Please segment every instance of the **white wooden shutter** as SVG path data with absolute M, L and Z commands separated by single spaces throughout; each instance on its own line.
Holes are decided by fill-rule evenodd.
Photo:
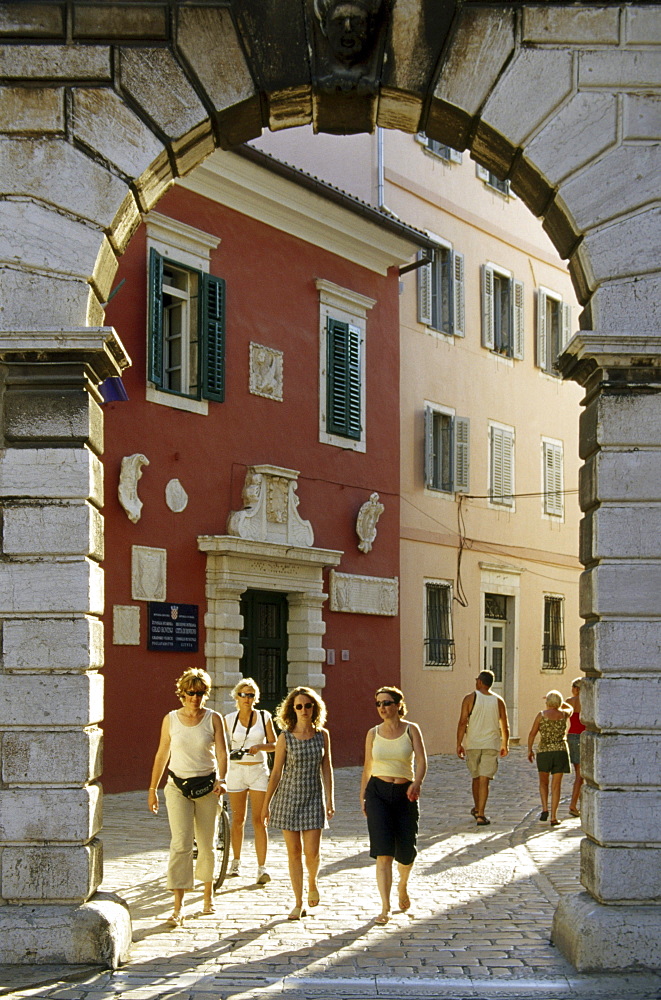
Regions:
M 491 497 L 492 503 L 500 504 L 513 507 L 513 435 L 511 431 L 501 428 L 491 427 Z
M 434 484 L 434 466 L 433 455 L 434 451 L 433 434 L 433 424 L 434 412 L 431 407 L 427 406 L 424 413 L 424 480 L 426 488 L 433 488 Z
M 415 140 L 424 146 L 428 146 L 428 138 L 424 132 L 418 132 L 415 136 Z
M 469 492 L 470 472 L 469 429 L 470 423 L 469 418 L 455 417 L 454 422 L 454 451 L 453 487 L 456 492 Z
M 572 317 L 570 304 L 563 302 L 562 305 L 562 350 L 563 352 L 573 334 L 572 329 Z
M 512 300 L 513 306 L 512 313 L 513 335 L 513 357 L 516 359 L 523 359 L 524 355 L 524 343 L 525 339 L 524 330 L 524 287 L 523 282 L 516 280 L 512 280 Z
M 547 353 L 547 325 L 546 321 L 547 309 L 547 297 L 545 292 L 540 288 L 537 289 L 537 319 L 536 342 L 536 360 L 537 366 L 544 370 L 548 370 Z
M 562 445 L 544 441 L 543 457 L 544 463 L 544 510 L 546 514 L 562 516 L 564 511 L 563 494 L 563 450 Z
M 477 177 L 484 181 L 489 182 L 489 170 L 479 164 L 476 164 L 476 173 Z
M 453 277 L 453 331 L 454 335 L 463 337 L 465 334 L 465 302 L 464 279 L 464 256 L 454 251 L 452 255 Z
M 451 162 L 462 163 L 463 157 L 463 153 L 453 148 L 454 147 L 449 147 L 450 158 Z
M 493 350 L 495 346 L 494 319 L 494 273 L 493 268 L 488 265 L 482 265 L 482 346 Z
M 431 325 L 432 319 L 432 263 L 430 262 L 417 268 L 418 318 L 418 322 L 425 325 Z M 424 255 L 423 251 L 419 251 L 417 259 L 421 259 Z

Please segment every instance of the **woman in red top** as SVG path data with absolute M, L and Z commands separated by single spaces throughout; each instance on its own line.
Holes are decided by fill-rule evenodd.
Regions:
M 567 703 L 571 705 L 573 710 L 567 735 L 569 748 L 570 760 L 574 767 L 575 777 L 569 809 L 569 814 L 578 818 L 579 814 L 578 804 L 580 792 L 583 782 L 580 765 L 580 735 L 586 728 L 580 720 L 581 705 L 580 700 L 580 694 L 581 678 L 577 678 L 572 683 L 572 696 L 567 699 Z

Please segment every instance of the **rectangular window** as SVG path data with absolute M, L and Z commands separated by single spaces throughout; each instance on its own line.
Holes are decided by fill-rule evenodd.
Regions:
M 501 180 L 489 169 L 477 164 L 476 167 L 476 174 L 485 184 L 502 194 L 509 196 L 511 193 L 509 180 Z
M 450 146 L 428 137 L 424 132 L 419 132 L 416 137 L 419 142 L 431 153 L 447 161 L 461 163 L 463 158 L 463 153 Z
M 482 345 L 487 348 L 501 355 L 521 360 L 524 354 L 524 289 L 523 282 L 513 279 L 509 273 L 491 264 L 484 264 L 482 268 Z
M 446 335 L 464 336 L 464 316 L 465 312 L 464 291 L 464 257 L 450 247 L 440 245 L 434 249 L 431 262 L 417 268 L 418 280 L 418 321 Z
M 361 332 L 358 327 L 329 317 L 327 331 L 327 429 L 329 433 L 358 440 L 361 436 Z
M 490 426 L 490 479 L 489 496 L 492 504 L 510 507 L 514 507 L 514 430 L 495 426 Z
M 551 516 L 562 517 L 564 513 L 563 488 L 563 447 L 561 442 L 542 441 L 543 475 L 544 513 Z
M 537 366 L 549 374 L 558 375 L 557 360 L 571 337 L 571 307 L 568 303 L 564 303 L 559 295 L 541 286 L 537 292 Z
M 543 669 L 551 671 L 564 671 L 566 664 L 566 651 L 564 641 L 564 598 L 559 596 L 544 595 L 544 627 L 543 650 Z
M 455 654 L 454 641 L 452 637 L 452 619 L 451 615 L 452 599 L 452 593 L 450 584 L 444 583 L 425 583 L 426 605 L 425 666 L 451 666 L 455 661 Z
M 428 405 L 425 409 L 425 484 L 427 488 L 445 492 L 468 492 L 470 475 L 469 434 L 469 418 L 458 417 Z
M 225 281 L 203 272 L 172 261 L 151 248 L 149 254 L 149 380 L 161 391 L 191 398 L 219 401 L 224 400 L 225 308 Z

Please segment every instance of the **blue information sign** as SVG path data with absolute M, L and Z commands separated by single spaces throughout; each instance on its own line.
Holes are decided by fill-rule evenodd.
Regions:
M 147 649 L 155 651 L 198 652 L 198 605 L 180 604 L 169 602 L 148 602 L 148 634 Z

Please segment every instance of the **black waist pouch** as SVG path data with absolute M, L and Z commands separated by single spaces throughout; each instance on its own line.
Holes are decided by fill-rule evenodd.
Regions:
M 205 776 L 198 776 L 185 779 L 179 777 L 168 769 L 168 774 L 185 797 L 195 799 L 202 797 L 210 793 L 213 789 L 216 779 L 215 772 Z

